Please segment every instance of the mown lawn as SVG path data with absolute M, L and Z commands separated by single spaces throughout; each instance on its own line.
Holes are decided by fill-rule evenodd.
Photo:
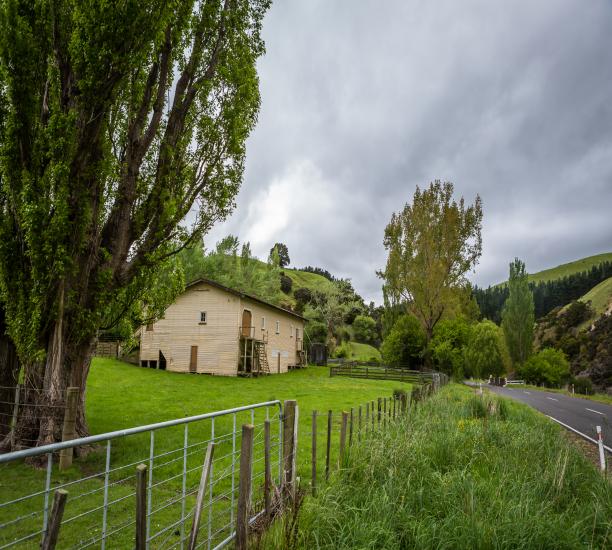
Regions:
M 381 397 L 390 397 L 394 388 L 402 387 L 402 383 L 333 377 L 329 378 L 327 367 L 311 367 L 286 374 L 250 379 L 181 374 L 145 369 L 109 359 L 95 359 L 89 377 L 86 400 L 86 413 L 91 433 L 95 434 L 272 400 L 296 399 L 299 407 L 298 470 L 303 484 L 308 485 L 310 477 L 310 447 L 312 410 L 322 413 L 318 420 L 320 469 L 324 466 L 324 439 L 327 409 L 334 410 L 334 435 L 332 441 L 332 465 L 337 459 L 340 412 Z M 66 545 L 81 543 L 88 538 L 100 535 L 104 460 L 104 446 L 98 446 L 85 457 L 78 459 L 70 470 L 63 472 L 53 470 L 52 487 L 86 476 L 93 476 L 83 484 L 68 486 L 69 495 L 64 518 L 72 519 L 62 530 L 62 539 Z M 163 528 L 180 518 L 180 499 L 184 426 L 155 431 L 156 467 L 154 477 L 153 508 L 161 510 L 152 517 L 152 532 Z M 150 438 L 149 433 L 113 440 L 110 468 L 122 467 L 111 473 L 109 501 L 114 502 L 110 509 L 108 521 L 110 531 L 134 516 L 133 496 L 135 463 L 148 463 Z M 0 466 L 0 503 L 44 489 L 45 471 L 21 464 Z M 189 425 L 188 490 L 197 487 L 204 450 L 202 443 L 211 436 L 210 420 Z M 215 437 L 222 437 L 215 452 L 217 477 L 231 467 L 232 416 L 216 419 Z M 0 511 L 0 525 L 20 515 L 40 511 L 43 495 Z M 27 523 L 30 529 L 40 528 L 41 517 L 39 513 L 26 522 L 0 529 L 0 545 L 19 536 Z M 255 473 L 260 476 L 262 468 L 262 434 L 265 409 L 258 409 L 253 418 L 256 428 Z M 117 534 L 106 546 L 121 548 L 130 546 L 132 529 L 128 527 Z M 224 498 L 215 503 L 214 512 L 225 521 L 229 520 L 230 500 Z M 230 478 L 224 477 L 215 487 L 215 494 L 222 495 L 230 490 Z M 273 445 L 278 433 L 277 411 L 271 407 Z M 237 427 L 252 420 L 249 412 L 237 415 Z M 192 509 L 194 495 L 190 495 L 186 510 Z M 273 460 L 278 460 L 278 446 L 273 452 Z M 79 514 L 88 510 L 94 511 L 80 518 Z M 179 537 L 171 531 L 163 536 Z M 278 470 L 275 465 L 273 472 L 276 478 Z
M 317 497 L 306 499 L 298 516 L 297 531 L 291 532 L 291 522 L 277 522 L 264 538 L 261 548 L 367 549 L 465 549 L 549 549 L 612 548 L 612 486 L 561 433 L 561 428 L 523 404 L 489 395 L 482 398 L 466 387 L 451 384 L 384 433 L 352 448 L 344 467 Z

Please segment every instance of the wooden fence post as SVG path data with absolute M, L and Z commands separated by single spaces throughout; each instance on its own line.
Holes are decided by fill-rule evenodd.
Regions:
M 383 398 L 383 426 L 386 427 L 387 423 L 387 397 Z
M 366 403 L 365 425 L 365 432 L 367 436 L 369 426 L 370 418 L 370 402 Z
M 194 512 L 194 516 L 190 533 L 190 538 L 188 546 L 188 550 L 195 550 L 197 542 L 197 537 L 199 529 L 202 509 L 204 501 L 204 498 L 212 464 L 214 449 L 214 442 L 209 442 L 206 453 L 197 494 Z
M 315 496 L 316 494 L 317 461 L 317 411 L 313 409 L 312 416 L 312 426 L 311 430 L 312 432 L 311 455 L 311 483 L 312 495 Z
M 67 389 L 66 400 L 66 407 L 64 415 L 62 434 L 62 441 L 68 441 L 76 437 L 76 414 L 79 395 L 79 388 L 75 387 L 70 387 Z M 68 468 L 72 465 L 73 453 L 74 448 L 70 447 L 70 448 L 60 450 L 59 469 L 64 470 Z
M 392 400 L 393 402 L 393 409 L 392 418 L 395 419 L 396 417 L 396 406 L 397 398 L 394 393 Z
M 271 444 L 271 424 L 269 419 L 264 420 L 264 497 L 265 514 L 269 517 L 271 512 L 271 488 L 272 484 L 271 471 L 270 448 Z
M 146 546 L 146 517 L 147 491 L 146 487 L 147 477 L 147 470 L 148 468 L 146 464 L 139 464 L 136 468 L 136 520 L 135 524 L 136 528 L 136 537 L 135 546 L 136 550 L 145 550 Z
M 341 427 L 340 438 L 340 443 L 339 452 L 338 467 L 340 468 L 344 462 L 345 448 L 346 446 L 347 428 L 349 413 L 343 410 L 342 415 Z
M 375 402 L 373 401 L 371 401 L 371 431 L 373 432 L 375 428 Z
M 350 412 L 349 427 L 349 447 L 352 445 L 353 435 L 354 413 L 354 410 L 351 406 Z
M 295 461 L 295 452 L 294 452 L 296 441 L 295 442 L 296 419 L 297 402 L 294 400 L 286 400 L 284 403 L 283 428 L 283 462 L 284 474 L 283 484 L 288 492 L 288 494 L 293 494 L 294 490 L 295 473 L 294 469 Z
M 326 454 L 326 462 L 325 477 L 326 481 L 329 479 L 330 461 L 331 442 L 332 424 L 333 416 L 332 410 L 329 410 L 327 420 L 327 431 Z
M 382 398 L 379 397 L 378 399 L 377 416 L 377 420 L 378 426 L 380 429 L 382 410 Z
M 56 546 L 67 497 L 68 493 L 64 489 L 59 489 L 55 491 L 53 503 L 46 532 L 41 546 L 41 550 L 54 550 Z
M 358 421 L 358 440 L 361 441 L 362 435 L 362 405 L 359 406 Z
M 236 521 L 236 550 L 247 550 L 248 545 L 249 512 L 251 500 L 252 478 L 252 462 L 254 431 L 254 426 L 251 424 L 246 424 L 242 426 L 242 436 L 240 460 L 239 481 L 239 488 Z

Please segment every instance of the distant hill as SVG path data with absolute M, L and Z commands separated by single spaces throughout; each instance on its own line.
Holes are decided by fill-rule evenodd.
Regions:
M 579 301 L 586 302 L 590 301 L 593 309 L 594 313 L 589 319 L 580 324 L 579 329 L 581 330 L 587 328 L 603 314 L 612 310 L 612 277 L 602 282 L 593 288 L 579 299 Z
M 323 276 L 316 273 L 309 272 L 296 269 L 282 268 L 285 275 L 291 278 L 293 282 L 292 289 L 290 296 L 294 301 L 293 294 L 298 288 L 307 288 L 311 290 L 325 290 L 331 287 L 333 284 L 330 280 Z
M 590 256 L 535 273 L 529 275 L 529 281 L 535 283 L 553 281 L 564 277 L 570 275 L 589 270 L 592 267 L 607 261 L 612 261 L 612 252 Z

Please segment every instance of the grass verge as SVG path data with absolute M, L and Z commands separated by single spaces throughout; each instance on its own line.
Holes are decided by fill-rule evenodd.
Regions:
M 612 487 L 572 444 L 563 437 L 559 427 L 524 405 L 490 395 L 480 399 L 468 388 L 452 384 L 430 399 L 406 420 L 393 425 L 386 432 L 352 448 L 345 466 L 317 498 L 306 499 L 298 517 L 297 529 L 291 534 L 283 523 L 274 526 L 261 542 L 264 548 L 311 548 L 328 549 L 379 548 L 392 549 L 415 548 L 609 548 L 612 535 Z

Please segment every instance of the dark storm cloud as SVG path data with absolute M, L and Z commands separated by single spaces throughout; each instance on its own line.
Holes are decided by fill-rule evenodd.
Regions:
M 277 239 L 288 244 L 293 265 L 319 265 L 338 275 L 352 278 L 357 289 L 366 297 L 380 299 L 380 284 L 374 272 L 384 266 L 383 232 L 390 215 L 410 199 L 416 185 L 425 185 L 433 179 L 453 180 L 457 193 L 472 201 L 477 192 L 484 198 L 484 253 L 473 279 L 483 285 L 505 279 L 508 262 L 515 256 L 525 259 L 531 272 L 590 254 L 612 250 L 612 103 L 612 3 L 604 0 L 448 1 L 278 0 L 265 21 L 267 53 L 260 63 L 262 106 L 259 123 L 249 141 L 246 176 L 233 217 L 210 234 L 209 243 L 230 231 L 251 242 L 255 253 L 263 257 Z

